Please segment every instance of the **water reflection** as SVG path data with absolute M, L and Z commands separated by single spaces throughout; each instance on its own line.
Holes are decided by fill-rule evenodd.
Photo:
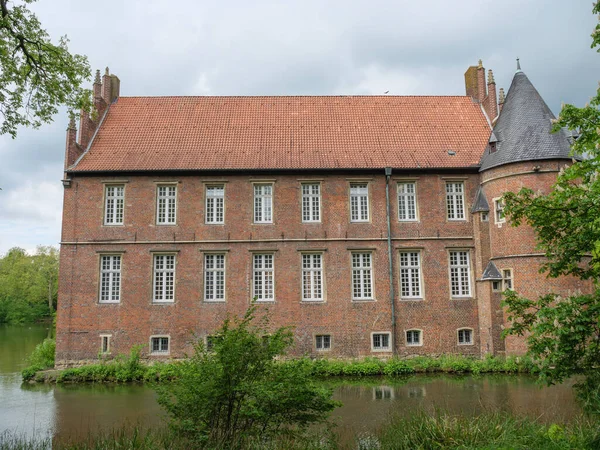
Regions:
M 575 401 L 570 383 L 543 389 L 536 386 L 534 378 L 527 376 L 483 376 L 479 377 L 439 375 L 434 376 L 420 375 L 404 379 L 328 380 L 325 384 L 334 388 L 334 397 L 344 404 L 333 413 L 340 433 L 349 436 L 362 435 L 366 438 L 392 414 L 404 416 L 423 410 L 432 413 L 437 410 L 466 416 L 479 414 L 483 411 L 506 411 L 530 416 L 546 422 L 565 421 L 581 412 Z M 47 327 L 28 328 L 0 327 L 3 349 L 0 353 L 0 433 L 9 429 L 24 435 L 71 440 L 86 437 L 88 433 L 136 425 L 146 428 L 164 424 L 165 415 L 157 403 L 154 390 L 142 385 L 63 385 L 55 386 L 22 384 L 19 372 L 25 365 L 24 359 L 47 334 Z

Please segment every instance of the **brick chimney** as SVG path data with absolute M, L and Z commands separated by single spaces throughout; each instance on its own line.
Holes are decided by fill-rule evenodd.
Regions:
M 66 169 L 74 163 L 79 157 L 83 152 L 83 151 L 78 145 L 76 141 L 77 136 L 77 132 L 74 115 L 72 116 L 69 123 L 66 134 L 66 144 L 65 159 L 64 168 Z
M 492 122 L 497 118 L 498 114 L 497 98 L 496 89 L 496 85 L 493 74 L 491 68 L 488 72 L 488 82 L 487 86 L 488 90 L 487 103 L 487 112 L 489 117 Z
M 501 88 L 499 90 L 499 100 L 498 104 L 499 110 L 499 114 L 501 111 L 505 101 L 505 95 L 504 90 L 505 89 Z
M 477 66 L 470 66 L 465 73 L 465 82 L 466 94 L 474 100 L 482 105 L 491 122 L 498 116 L 498 104 L 496 98 L 496 85 L 494 80 L 492 71 L 488 71 L 488 81 L 487 86 L 485 80 L 485 70 L 480 59 Z

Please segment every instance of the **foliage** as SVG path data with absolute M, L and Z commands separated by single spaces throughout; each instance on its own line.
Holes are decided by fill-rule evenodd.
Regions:
M 29 255 L 22 249 L 16 247 L 9 250 L 0 260 L 0 323 L 8 323 L 13 324 L 30 323 L 45 317 L 50 317 L 56 305 L 58 286 L 58 250 L 52 247 L 38 246 L 35 255 Z
M 20 125 L 38 127 L 42 124 L 51 122 L 53 115 L 57 113 L 59 106 L 66 105 L 72 110 L 82 106 L 82 99 L 90 96 L 79 87 L 85 79 L 89 79 L 91 74 L 86 56 L 68 53 L 68 40 L 65 35 L 59 39 L 57 44 L 52 43 L 48 34 L 42 27 L 37 17 L 27 7 L 36 0 L 0 0 L 0 113 L 2 117 L 0 125 L 0 134 L 9 134 L 14 138 Z
M 210 352 L 200 342 L 196 344 L 194 355 L 181 364 L 179 377 L 169 385 L 157 385 L 158 401 L 169 413 L 173 429 L 195 441 L 196 445 L 214 448 L 241 448 L 253 439 L 270 440 L 282 435 L 299 436 L 310 424 L 323 421 L 338 403 L 331 399 L 331 390 L 318 386 L 311 378 L 310 365 L 303 362 L 292 364 L 279 364 L 276 360 L 292 344 L 293 336 L 289 328 L 281 328 L 269 335 L 266 319 L 254 325 L 256 306 L 251 306 L 242 319 L 227 319 L 219 330 Z
M 528 418 L 514 416 L 507 413 L 485 413 L 475 417 L 453 416 L 437 412 L 433 415 L 420 412 L 409 416 L 392 418 L 390 422 L 384 425 L 371 439 L 374 445 L 360 447 L 365 450 L 374 449 L 465 449 L 544 449 L 548 450 L 575 449 L 593 449 L 600 448 L 600 428 L 597 421 L 582 418 L 571 424 L 553 424 L 547 425 Z
M 38 371 L 53 368 L 55 361 L 55 351 L 56 343 L 54 339 L 45 339 L 43 342 L 37 345 L 32 353 L 27 360 L 28 366 L 22 372 L 22 376 L 25 382 L 32 379 Z
M 525 188 L 517 193 L 508 193 L 504 195 L 506 215 L 515 227 L 526 221 L 536 232 L 539 246 L 545 253 L 548 261 L 542 268 L 551 277 L 566 275 L 596 282 L 600 276 L 600 180 L 598 176 L 600 165 L 600 86 L 595 95 L 585 107 L 579 108 L 572 105 L 564 105 L 554 125 L 554 132 L 564 128 L 571 130 L 576 137 L 572 145 L 572 153 L 579 159 L 561 171 L 551 192 L 545 194 Z M 559 382 L 576 373 L 582 373 L 588 378 L 582 386 L 588 386 L 582 392 L 593 392 L 600 388 L 600 378 L 596 373 L 600 368 L 600 291 L 596 290 L 593 294 L 585 295 L 575 293 L 567 297 L 549 294 L 534 300 L 524 298 L 509 290 L 505 297 L 511 327 L 504 333 L 527 336 L 529 354 L 540 362 L 540 378 L 548 384 Z M 592 47 L 597 47 L 600 53 L 600 21 L 593 34 Z M 600 13 L 600 2 L 593 5 L 593 13 Z

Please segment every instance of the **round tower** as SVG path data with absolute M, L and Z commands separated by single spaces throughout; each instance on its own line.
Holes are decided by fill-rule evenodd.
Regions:
M 589 287 L 578 279 L 567 277 L 552 279 L 539 271 L 546 258 L 537 246 L 534 230 L 525 224 L 518 227 L 512 227 L 504 216 L 501 198 L 506 191 L 516 192 L 525 186 L 537 192 L 548 193 L 552 187 L 561 168 L 571 163 L 570 148 L 572 136 L 565 130 L 551 133 L 554 115 L 523 71 L 517 61 L 517 69 L 490 136 L 489 142 L 481 161 L 481 185 L 475 204 L 482 246 L 489 247 L 482 250 L 482 265 L 485 269 L 478 285 L 479 293 L 486 304 L 480 306 L 484 314 L 481 326 L 489 331 L 486 343 L 482 342 L 482 348 L 493 348 L 492 353 L 521 354 L 526 351 L 525 338 L 511 336 L 504 340 L 500 339 L 501 329 L 508 324 L 501 305 L 502 293 L 505 289 L 514 289 L 524 296 L 533 299 L 550 292 L 568 295 L 577 290 L 584 290 Z

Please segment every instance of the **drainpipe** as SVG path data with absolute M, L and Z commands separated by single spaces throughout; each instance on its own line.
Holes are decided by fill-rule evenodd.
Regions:
M 392 167 L 385 167 L 386 185 L 386 208 L 387 230 L 388 255 L 389 271 L 389 283 L 390 295 L 391 315 L 392 337 L 391 335 L 392 347 L 392 355 L 396 357 L 396 326 L 395 303 L 395 292 L 393 278 L 393 258 L 392 247 L 391 224 L 390 207 L 389 184 L 392 173 Z

